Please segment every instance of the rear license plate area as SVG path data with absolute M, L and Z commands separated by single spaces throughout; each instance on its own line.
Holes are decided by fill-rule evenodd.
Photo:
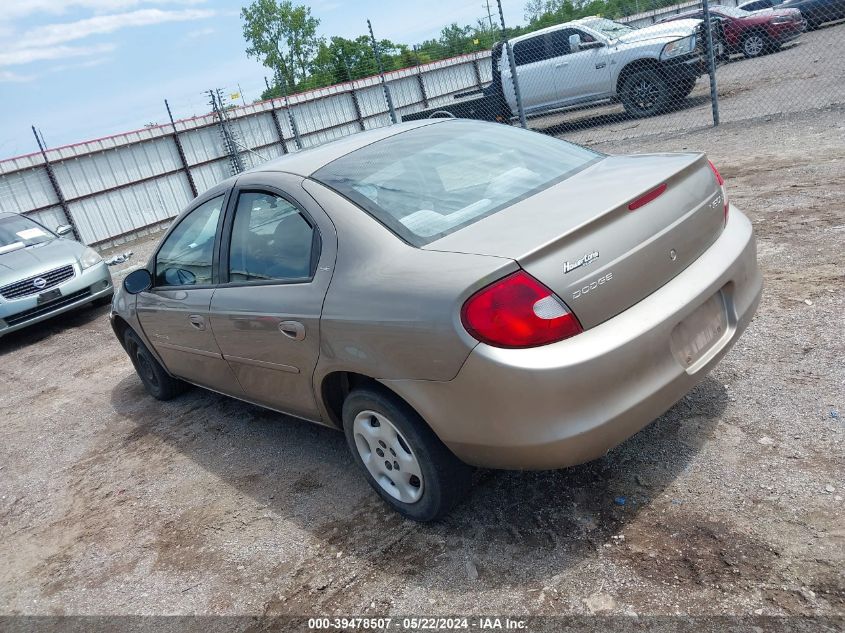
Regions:
M 728 328 L 727 312 L 723 294 L 720 290 L 676 326 L 672 331 L 670 345 L 672 353 L 681 365 L 689 372 L 697 370 L 699 362 L 705 360 L 709 354 L 726 335 Z
M 57 299 L 61 298 L 61 290 L 57 288 L 52 290 L 39 294 L 37 300 L 37 304 L 40 305 L 54 301 Z

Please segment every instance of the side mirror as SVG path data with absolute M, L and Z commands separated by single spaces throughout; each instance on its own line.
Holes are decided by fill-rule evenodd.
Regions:
M 147 290 L 152 286 L 152 277 L 150 272 L 145 269 L 138 269 L 127 275 L 123 282 L 124 289 L 130 294 L 138 294 Z
M 55 232 L 57 235 L 62 236 L 67 235 L 73 232 L 73 227 L 69 225 L 61 225 L 55 228 Z
M 581 48 L 581 39 L 579 34 L 573 34 L 569 36 L 569 41 L 570 53 L 574 53 L 578 52 Z

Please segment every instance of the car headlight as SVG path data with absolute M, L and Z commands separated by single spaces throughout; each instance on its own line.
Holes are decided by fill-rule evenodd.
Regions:
M 79 259 L 82 270 L 89 268 L 103 261 L 101 256 L 93 249 L 89 247 L 85 249 L 85 250 Z
M 690 53 L 694 49 L 696 40 L 695 35 L 693 35 L 671 42 L 665 45 L 661 54 L 661 61 Z

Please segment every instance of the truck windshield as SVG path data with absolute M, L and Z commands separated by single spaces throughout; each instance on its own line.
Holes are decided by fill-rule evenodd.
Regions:
M 635 30 L 635 29 L 629 26 L 603 18 L 594 18 L 581 21 L 581 23 L 588 27 L 601 33 L 609 38 L 617 38 L 622 36 Z
M 603 155 L 549 136 L 501 124 L 453 120 L 419 127 L 387 138 L 352 152 L 324 166 L 313 173 L 312 178 L 345 196 L 403 239 L 416 246 L 422 246 L 458 230 L 557 183 L 601 159 Z
M 10 216 L 0 217 L 0 254 L 54 239 L 56 236 L 40 225 L 23 216 L 12 215 Z

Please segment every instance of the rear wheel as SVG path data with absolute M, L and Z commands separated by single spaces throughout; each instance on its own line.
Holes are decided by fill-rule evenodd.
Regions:
M 746 58 L 752 58 L 757 57 L 764 53 L 770 46 L 769 38 L 761 32 L 754 31 L 746 35 L 742 42 L 742 52 Z
M 350 450 L 371 486 L 392 508 L 408 518 L 418 521 L 431 521 L 443 516 L 465 497 L 470 488 L 472 469 L 454 456 L 416 413 L 410 407 L 394 396 L 375 389 L 364 388 L 351 391 L 343 404 L 343 426 Z
M 644 69 L 632 72 L 625 80 L 620 95 L 625 111 L 633 117 L 644 117 L 656 115 L 666 110 L 672 104 L 673 93 L 668 82 L 660 73 L 653 69 Z
M 170 376 L 151 353 L 134 331 L 127 329 L 124 335 L 124 346 L 145 388 L 150 395 L 159 400 L 168 400 L 184 392 L 187 388 L 187 384 Z

